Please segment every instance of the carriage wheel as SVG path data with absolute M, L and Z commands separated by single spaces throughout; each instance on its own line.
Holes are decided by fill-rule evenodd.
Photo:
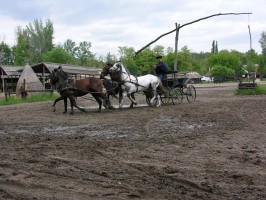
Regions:
M 187 97 L 187 101 L 190 103 L 194 102 L 196 99 L 196 90 L 194 86 L 192 85 L 191 85 L 187 87 L 187 92 L 186 90 Z
M 172 100 L 173 104 L 175 105 L 181 103 L 183 100 L 183 95 L 180 88 L 174 88 L 170 93 Z
M 169 99 L 163 95 L 160 95 L 160 97 L 162 104 L 166 104 L 169 103 Z

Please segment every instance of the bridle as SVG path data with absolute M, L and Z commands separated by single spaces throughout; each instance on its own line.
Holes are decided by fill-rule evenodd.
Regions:
M 112 73 L 109 69 L 109 73 L 113 75 L 114 77 L 114 75 L 119 78 L 117 78 L 117 79 L 119 83 L 132 82 L 129 74 L 127 71 L 125 72 L 122 71 L 122 67 L 121 64 L 117 63 L 119 64 L 116 64 L 116 68 L 117 67 Z M 128 76 L 123 80 L 121 80 L 121 78 L 122 74 L 126 74 Z M 126 81 L 128 79 L 131 81 Z
M 60 70 L 57 69 L 53 70 L 53 71 L 51 75 L 51 79 L 52 85 L 54 85 L 57 91 L 58 90 L 59 92 L 67 88 L 68 86 L 69 81 L 68 80 L 68 74 L 63 72 L 63 71 L 58 71 Z M 60 74 L 58 73 L 60 72 Z

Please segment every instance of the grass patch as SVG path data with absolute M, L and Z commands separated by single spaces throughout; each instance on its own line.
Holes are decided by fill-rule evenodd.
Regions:
M 237 95 L 266 95 L 266 87 L 265 85 L 261 85 L 257 84 L 258 85 L 254 88 L 256 89 L 238 89 L 234 91 L 234 94 Z
M 18 98 L 15 96 L 8 97 L 7 100 L 5 98 L 1 99 L 0 100 L 0 106 L 3 105 L 8 105 L 24 103 L 40 102 L 43 101 L 53 101 L 59 97 L 59 95 L 54 93 L 46 92 L 39 95 L 33 95 L 24 99 L 20 98 Z

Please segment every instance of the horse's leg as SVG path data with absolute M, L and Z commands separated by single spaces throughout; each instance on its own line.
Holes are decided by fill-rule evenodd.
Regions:
M 99 96 L 99 95 L 95 93 L 91 93 L 91 94 L 95 99 L 98 103 L 99 105 L 99 112 L 101 112 L 102 101 Z
M 134 93 L 130 93 L 132 94 L 127 94 L 128 98 L 131 100 L 131 104 L 129 108 L 133 108 L 133 105 L 137 105 L 137 102 L 135 100 Z
M 65 96 L 64 101 L 64 112 L 62 113 L 66 113 L 67 111 L 67 98 Z
M 111 94 L 109 93 L 107 93 L 107 98 L 109 109 L 115 109 L 114 105 L 113 107 L 111 100 L 110 102 L 110 98 Z M 117 98 L 117 96 L 114 97 Z M 114 95 L 115 95 L 115 94 L 114 93 Z M 113 96 L 113 95 L 112 94 L 112 96 Z
M 153 96 L 150 101 L 152 105 L 154 102 L 155 98 L 157 98 L 158 104 L 157 106 L 159 106 L 157 107 L 161 106 L 161 102 L 160 97 L 157 93 L 157 88 L 159 85 L 160 84 L 155 84 L 155 82 L 152 86 Z
M 53 112 L 55 112 L 56 111 L 55 106 L 57 102 L 64 99 L 65 98 L 61 96 L 55 100 L 52 107 L 53 107 Z
M 120 96 L 119 94 L 119 108 L 122 109 L 124 102 L 124 97 L 126 96 L 126 92 L 122 92 Z
M 73 106 L 75 101 L 74 97 L 69 97 L 70 102 L 71 106 L 71 110 L 70 114 L 73 115 L 74 113 Z
M 81 108 L 77 105 L 76 100 L 74 96 L 69 96 L 69 97 L 71 104 L 71 114 L 74 114 L 73 107 L 73 106 L 80 110 L 80 111 L 85 112 L 86 112 L 86 110 L 82 108 Z

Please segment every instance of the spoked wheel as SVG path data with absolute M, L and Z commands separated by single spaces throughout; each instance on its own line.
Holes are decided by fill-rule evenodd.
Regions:
M 163 104 L 167 104 L 168 102 L 168 101 L 167 97 L 161 96 L 162 105 Z
M 169 103 L 169 99 L 171 98 L 167 98 L 164 94 L 161 94 L 160 97 L 162 104 L 168 104 Z M 170 94 L 168 91 L 168 96 L 170 96 Z
M 187 97 L 187 101 L 190 103 L 194 102 L 196 99 L 196 90 L 194 86 L 193 85 L 189 85 L 191 86 L 188 86 L 186 91 Z
M 174 88 L 170 93 L 172 101 L 174 105 L 179 104 L 183 101 L 183 95 L 180 88 Z

